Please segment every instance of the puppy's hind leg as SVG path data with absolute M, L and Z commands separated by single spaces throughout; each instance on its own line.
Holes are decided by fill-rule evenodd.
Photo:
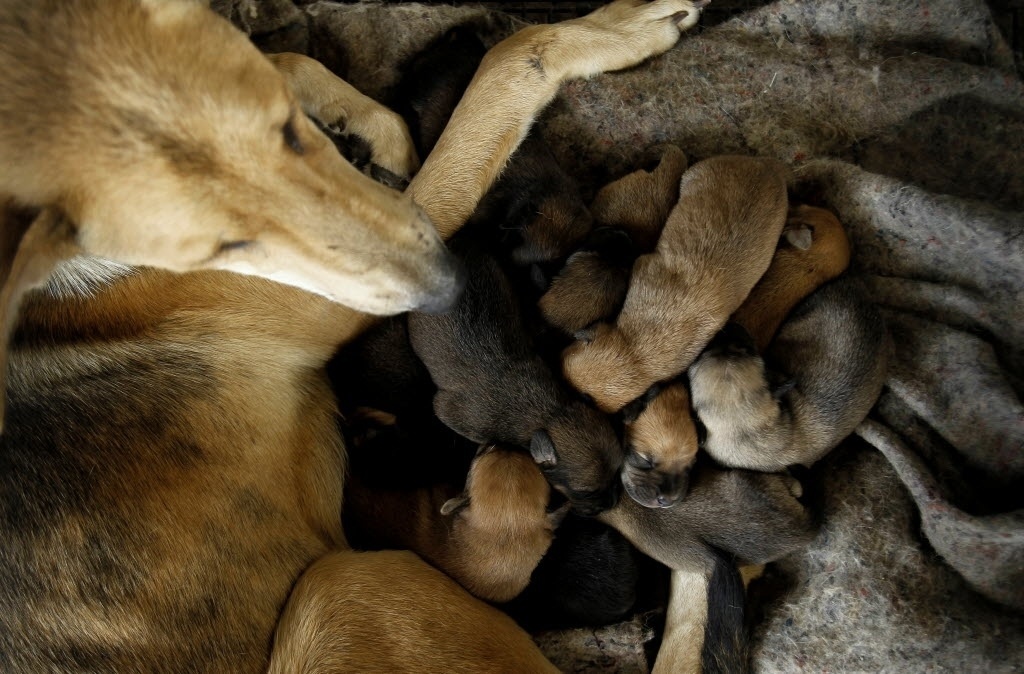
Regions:
M 448 238 L 465 223 L 527 133 L 537 113 L 555 96 L 561 84 L 567 80 L 627 68 L 674 46 L 682 31 L 695 25 L 707 0 L 692 2 L 685 0 L 618 0 L 586 16 L 556 24 L 531 26 L 511 35 L 488 52 L 438 142 L 407 191 L 427 213 L 443 238 Z

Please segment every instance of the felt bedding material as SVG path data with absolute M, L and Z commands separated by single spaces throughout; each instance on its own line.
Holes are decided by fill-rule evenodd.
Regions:
M 823 528 L 808 549 L 776 564 L 752 590 L 753 668 L 757 671 L 1020 671 L 1024 666 L 1024 250 L 1024 85 L 1014 67 L 1013 55 L 982 0 L 877 0 L 873 2 L 776 0 L 698 34 L 686 35 L 676 48 L 638 68 L 567 85 L 540 122 L 540 130 L 560 161 L 590 191 L 641 163 L 650 145 L 672 141 L 695 159 L 725 152 L 772 155 L 794 166 L 798 196 L 836 211 L 852 238 L 853 272 L 865 276 L 894 336 L 895 352 L 883 397 L 860 432 L 815 467 L 807 489 L 818 496 Z M 517 25 L 507 17 L 468 7 L 317 3 L 296 5 L 286 0 L 215 0 L 214 5 L 267 49 L 303 51 L 321 60 L 362 91 L 385 102 L 398 76 L 396 65 L 453 24 L 473 19 L 490 45 Z M 583 630 L 540 640 L 547 652 L 565 671 L 646 671 L 642 645 L 652 631 L 638 618 L 614 632 Z

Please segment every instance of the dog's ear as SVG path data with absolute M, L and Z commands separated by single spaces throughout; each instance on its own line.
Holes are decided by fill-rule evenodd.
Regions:
M 643 395 L 629 403 L 622 409 L 621 413 L 623 423 L 628 424 L 635 422 L 638 417 L 643 413 L 650 404 L 661 392 L 664 387 L 660 382 L 655 382 Z
M 609 330 L 609 324 L 598 321 L 574 333 L 574 339 L 583 343 L 588 344 L 601 335 Z
M 813 231 L 810 226 L 801 223 L 791 227 L 787 226 L 783 233 L 783 238 L 792 246 L 800 250 L 808 250 L 812 247 L 813 241 Z
M 447 500 L 441 507 L 440 512 L 443 516 L 447 516 L 453 514 L 469 505 L 470 499 L 465 493 L 461 495 Z
M 8 344 L 16 325 L 19 307 L 23 296 L 46 281 L 57 264 L 79 252 L 75 244 L 73 226 L 55 209 L 45 209 L 35 215 L 16 208 L 10 203 L 0 203 L 0 432 L 2 434 L 6 401 L 6 384 Z
M 530 446 L 530 453 L 536 463 L 542 468 L 550 468 L 557 465 L 557 454 L 552 439 L 546 430 L 539 429 L 533 433 Z

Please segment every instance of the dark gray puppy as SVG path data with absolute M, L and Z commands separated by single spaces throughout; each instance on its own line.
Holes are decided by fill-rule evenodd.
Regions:
M 725 329 L 688 370 L 693 407 L 707 431 L 703 448 L 722 465 L 766 471 L 779 471 L 792 464 L 813 464 L 848 436 L 874 405 L 885 381 L 890 340 L 879 311 L 867 299 L 860 282 L 847 276 L 822 287 L 798 305 L 778 333 L 763 358 L 753 349 L 753 343 L 738 326 Z M 768 372 L 780 372 L 786 383 L 773 386 Z
M 808 544 L 816 531 L 809 511 L 795 498 L 800 492 L 799 482 L 785 475 L 721 469 L 704 460 L 695 467 L 688 496 L 671 508 L 646 508 L 632 499 L 622 499 L 616 507 L 600 515 L 599 519 L 617 529 L 642 552 L 674 570 L 665 631 L 653 672 L 659 674 L 681 671 L 746 672 L 746 643 L 743 589 L 735 564 L 764 564 L 781 558 Z
M 527 447 L 552 485 L 564 494 L 581 514 L 595 514 L 615 504 L 617 473 L 624 458 L 620 442 L 606 417 L 572 396 L 533 349 L 525 328 L 518 302 L 498 263 L 477 245 L 459 236 L 450 247 L 466 264 L 467 285 L 457 304 L 444 315 L 410 314 L 408 322 L 411 343 L 439 390 L 434 399 L 434 412 L 446 425 L 476 443 L 508 443 Z

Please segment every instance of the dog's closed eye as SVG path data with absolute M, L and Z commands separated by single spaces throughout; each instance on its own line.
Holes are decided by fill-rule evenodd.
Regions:
M 227 241 L 219 243 L 217 250 L 214 255 L 215 256 L 246 248 L 255 243 L 254 241 L 246 240 L 236 240 L 232 241 Z
M 298 136 L 294 123 L 294 115 L 287 120 L 283 126 L 282 131 L 285 142 L 292 151 L 299 155 L 304 154 L 305 148 Z

